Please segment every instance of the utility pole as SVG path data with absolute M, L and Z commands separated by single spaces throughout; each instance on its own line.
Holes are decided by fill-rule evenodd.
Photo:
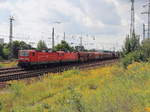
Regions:
M 55 43 L 53 42 L 55 42 L 54 39 L 54 32 L 55 34 L 54 30 L 54 26 L 52 29 L 52 49 L 54 50 Z
M 10 49 L 10 54 L 9 58 L 11 59 L 13 56 L 12 41 L 13 35 L 13 25 L 14 17 L 12 15 L 10 18 L 10 30 L 9 34 L 10 32 L 9 37 Z
M 113 52 L 115 52 L 116 51 L 115 46 L 115 44 L 113 44 Z
M 63 39 L 65 42 L 65 31 L 64 34 L 64 39 Z
M 83 40 L 82 35 L 81 33 L 80 42 L 80 46 L 79 44 L 80 48 L 80 51 L 83 51 L 82 38 Z
M 81 34 L 80 41 L 80 45 L 82 48 L 82 39 L 83 39 Z
M 131 7 L 131 19 L 130 32 L 130 37 L 132 37 L 135 33 L 135 18 L 134 5 L 134 0 L 131 0 L 131 4 L 132 2 Z
M 150 0 L 149 0 L 148 7 L 148 38 L 150 38 Z
M 143 14 L 147 14 L 148 16 L 148 30 L 147 35 L 149 39 L 150 37 L 150 0 L 147 2 L 149 3 L 143 6 L 144 7 L 148 6 L 146 7 L 148 7 L 148 11 L 140 13 Z
M 54 51 L 55 43 L 55 31 L 53 26 L 52 31 L 52 48 Z M 60 24 L 63 23 L 59 21 L 55 21 L 55 22 L 52 23 Z

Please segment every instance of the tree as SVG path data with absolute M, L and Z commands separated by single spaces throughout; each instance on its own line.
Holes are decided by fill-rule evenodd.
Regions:
M 70 51 L 70 52 L 74 51 L 74 48 L 69 45 L 66 41 L 61 41 L 61 43 L 55 46 L 53 50 L 56 51 Z
M 146 38 L 148 39 L 143 40 L 141 45 L 141 49 L 143 53 L 145 59 L 146 61 L 149 57 L 150 59 L 150 38 Z
M 75 51 L 88 51 L 83 47 L 85 46 L 75 46 Z
M 12 44 L 12 49 L 13 57 L 11 58 L 18 58 L 18 51 L 21 50 L 26 50 L 33 49 L 32 46 L 28 44 L 23 41 L 13 41 Z M 0 44 L 0 60 L 3 59 L 7 60 L 8 58 L 9 60 L 9 56 L 11 52 L 10 43 L 6 44 L 5 42 L 4 44 Z
M 123 55 L 126 55 L 139 49 L 140 47 L 140 41 L 137 35 L 133 34 L 132 37 L 127 36 L 126 38 L 125 45 L 123 49 Z
M 48 49 L 46 43 L 44 41 L 40 40 L 37 45 L 37 50 L 47 50 Z
M 4 43 L 2 46 L 2 52 L 1 50 L 2 56 L 1 54 L 2 59 L 3 59 L 7 60 L 10 53 L 10 49 L 9 46 L 10 48 L 9 44 Z
M 122 57 L 123 55 L 122 63 L 125 68 L 127 68 L 127 66 L 133 62 L 138 61 L 144 61 L 143 52 L 141 49 L 140 41 L 138 37 L 138 36 L 133 33 L 132 36 L 132 37 L 127 36 L 126 39 L 125 44 L 123 50 Z
M 13 41 L 12 46 L 13 51 L 12 49 L 13 54 L 13 58 L 18 58 L 18 51 L 21 50 L 27 50 L 32 49 L 31 45 L 26 44 L 24 41 Z
M 7 60 L 9 56 L 10 53 L 10 49 L 8 47 L 4 47 L 3 50 L 3 59 L 6 59 Z
M 134 51 L 129 53 L 123 58 L 122 59 L 122 64 L 124 68 L 127 68 L 128 65 L 134 63 L 132 62 L 137 62 L 144 61 L 143 52 L 140 50 L 136 50 L 138 51 Z
M 3 59 L 3 44 L 0 44 L 0 60 Z
M 20 44 L 20 49 L 23 49 L 21 50 L 26 49 L 32 49 L 32 46 L 28 44 L 27 44 L 23 41 L 21 41 Z
M 17 58 L 18 56 L 18 52 L 20 49 L 20 42 L 18 41 L 13 41 L 12 46 L 13 58 Z

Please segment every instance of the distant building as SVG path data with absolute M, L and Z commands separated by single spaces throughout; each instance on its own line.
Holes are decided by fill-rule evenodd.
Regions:
M 0 38 L 0 44 L 4 44 L 4 39 L 2 38 Z

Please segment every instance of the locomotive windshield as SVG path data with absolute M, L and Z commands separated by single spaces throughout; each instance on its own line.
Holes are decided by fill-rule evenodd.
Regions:
M 20 51 L 19 55 L 22 56 L 29 56 L 29 52 L 27 51 Z

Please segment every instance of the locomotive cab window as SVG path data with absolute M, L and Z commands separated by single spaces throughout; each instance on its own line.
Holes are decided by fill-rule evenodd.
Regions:
M 29 52 L 25 51 L 20 51 L 19 55 L 22 56 L 29 56 Z

